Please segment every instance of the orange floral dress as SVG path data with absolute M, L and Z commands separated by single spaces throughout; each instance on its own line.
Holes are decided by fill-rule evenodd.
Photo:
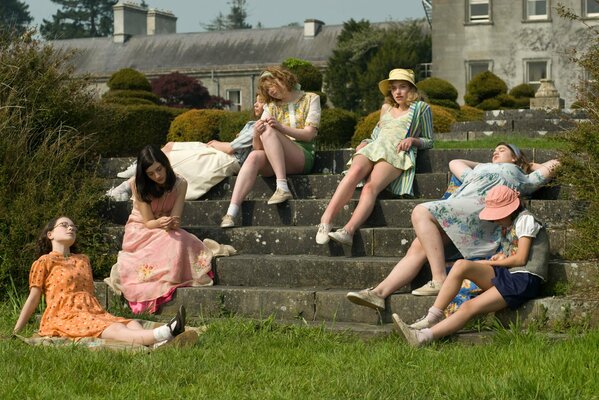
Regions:
M 46 307 L 41 320 L 39 332 L 39 336 L 59 336 L 74 339 L 86 337 L 100 337 L 101 333 L 109 326 L 115 323 L 126 323 L 131 320 L 113 316 L 104 310 L 94 295 L 94 287 L 91 266 L 87 256 L 80 254 L 73 254 L 67 257 L 57 252 L 52 252 L 42 256 L 33 263 L 30 273 L 29 282 L 30 287 L 40 287 L 45 296 Z

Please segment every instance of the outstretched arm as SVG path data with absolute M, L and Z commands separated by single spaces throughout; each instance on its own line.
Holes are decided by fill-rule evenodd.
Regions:
M 456 159 L 449 162 L 449 168 L 452 174 L 460 180 L 464 180 L 462 178 L 465 172 L 471 171 L 475 167 L 480 163 L 476 162 L 462 159 Z
M 548 179 L 552 178 L 555 174 L 556 169 L 561 165 L 558 159 L 554 159 L 548 161 L 544 163 L 530 163 L 530 173 L 537 171 L 545 178 Z
M 27 323 L 31 316 L 35 311 L 40 301 L 42 291 L 40 287 L 31 287 L 29 295 L 27 299 L 24 304 L 18 319 L 13 330 L 13 334 L 16 334 L 22 330 Z

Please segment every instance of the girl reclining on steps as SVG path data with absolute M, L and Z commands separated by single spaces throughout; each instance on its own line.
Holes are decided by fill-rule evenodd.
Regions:
M 39 331 L 39 336 L 58 336 L 73 339 L 88 337 L 119 340 L 136 344 L 148 345 L 171 340 L 185 330 L 185 310 L 181 307 L 176 317 L 167 324 L 152 330 L 144 329 L 138 321 L 113 316 L 103 309 L 94 295 L 94 287 L 91 267 L 88 257 L 82 254 L 75 254 L 75 245 L 77 229 L 68 217 L 63 216 L 50 221 L 40 235 L 37 245 L 39 258 L 32 265 L 29 278 L 30 292 L 13 330 L 14 335 L 21 331 L 38 306 L 42 295 L 45 296 L 46 308 L 41 319 Z
M 156 312 L 160 305 L 170 301 L 177 287 L 212 285 L 211 259 L 213 254 L 197 237 L 180 228 L 187 186 L 186 180 L 175 174 L 166 155 L 155 146 L 148 145 L 140 151 L 137 161 L 137 171 L 133 186 L 133 208 L 125 227 L 122 249 L 118 255 L 117 263 L 113 267 L 109 283 L 111 287 L 122 292 L 134 313 L 140 313 L 147 310 L 152 313 Z
M 488 257 L 494 254 L 499 244 L 501 230 L 496 224 L 480 220 L 478 215 L 484 205 L 484 199 L 489 190 L 496 186 L 503 185 L 511 187 L 525 195 L 531 194 L 549 181 L 554 174 L 555 169 L 560 163 L 556 160 L 551 160 L 541 164 L 529 163 L 521 151 L 514 145 L 500 142 L 493 152 L 491 163 L 481 163 L 465 160 L 452 160 L 449 164 L 450 171 L 463 183 L 448 199 L 424 203 L 416 206 L 412 212 L 412 223 L 417 237 L 403 257 L 384 280 L 375 287 L 347 294 L 347 298 L 354 303 L 377 309 L 385 309 L 385 298 L 400 288 L 408 284 L 417 276 L 424 264 L 428 261 L 432 274 L 432 280 L 420 288 L 411 292 L 415 295 L 437 295 L 446 276 L 446 255 L 459 251 L 461 258 L 471 259 Z
M 202 196 L 214 186 L 227 177 L 237 174 L 251 151 L 255 121 L 248 121 L 232 142 L 222 142 L 214 139 L 206 144 L 199 142 L 169 142 L 162 149 L 169 159 L 175 172 L 185 178 L 188 183 L 188 188 L 186 194 L 186 200 L 195 200 Z M 131 179 L 107 191 L 106 195 L 117 201 L 126 201 L 131 197 L 132 191 Z M 254 114 L 257 119 L 262 115 L 265 103 L 262 97 L 258 95 L 254 104 Z M 118 177 L 128 179 L 135 175 L 138 163 L 134 162 L 124 171 L 117 174 Z
M 433 148 L 432 116 L 430 108 L 426 103 L 422 102 L 415 83 L 413 70 L 395 69 L 389 73 L 389 78 L 380 82 L 378 87 L 386 98 L 380 113 L 380 120 L 372 138 L 364 140 L 356 149 L 348 172 L 339 184 L 321 219 L 316 236 L 316 244 L 326 244 L 331 239 L 343 245 L 352 246 L 354 234 L 371 214 L 378 194 L 388 187 L 395 195 L 412 194 L 417 149 Z M 359 202 L 350 219 L 343 228 L 331 233 L 332 223 L 335 217 L 351 198 L 358 184 L 367 179 L 361 191 Z
M 433 305 L 424 318 L 409 326 L 396 314 L 392 314 L 395 325 L 410 345 L 419 346 L 456 332 L 462 328 L 470 319 L 479 314 L 495 312 L 506 308 L 515 309 L 527 301 L 538 296 L 542 282 L 546 280 L 548 267 L 549 243 L 546 230 L 522 204 L 517 191 L 501 185 L 489 190 L 485 200 L 485 207 L 479 214 L 480 220 L 493 222 L 500 227 L 502 232 L 499 252 L 487 260 L 474 261 L 458 260 L 451 269 Z M 472 280 L 483 292 L 474 298 L 463 303 L 455 313 L 445 319 L 443 311 L 459 291 L 464 279 Z

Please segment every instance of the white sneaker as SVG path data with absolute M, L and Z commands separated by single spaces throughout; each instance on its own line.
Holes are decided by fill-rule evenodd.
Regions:
M 227 213 L 224 217 L 223 215 L 222 221 L 220 225 L 221 228 L 230 228 L 235 226 L 235 224 L 234 217 L 228 214 Z
M 130 186 L 129 181 L 125 181 L 119 185 L 110 189 L 106 192 L 106 196 L 110 198 L 115 201 L 128 201 L 131 196 L 131 190 Z
M 356 292 L 349 292 L 346 296 L 348 300 L 355 304 L 364 306 L 375 309 L 381 310 L 385 310 L 385 299 L 373 293 L 372 290 L 374 288 L 369 288 Z
M 137 166 L 136 162 L 133 162 L 127 169 L 118 173 L 117 172 L 117 177 L 125 179 L 128 179 L 134 176 L 135 176 Z
M 434 296 L 438 295 L 442 285 L 442 283 L 432 280 L 427 283 L 421 287 L 412 291 L 412 295 L 423 296 Z
M 414 347 L 419 347 L 423 345 L 418 339 L 417 331 L 413 330 L 406 324 L 401 319 L 398 315 L 394 313 L 392 317 L 395 327 L 397 330 L 403 337 L 408 344 Z
M 330 239 L 328 235 L 332 229 L 332 225 L 330 224 L 324 224 L 322 223 L 318 225 L 318 230 L 316 236 L 316 243 L 322 245 L 328 243 Z
M 412 329 L 419 330 L 427 328 L 430 328 L 435 325 L 435 323 L 431 323 L 427 318 L 427 316 L 425 316 L 408 326 Z
M 328 233 L 329 238 L 343 245 L 348 246 L 352 246 L 353 242 L 353 235 L 351 235 L 343 228 L 340 229 L 332 233 Z

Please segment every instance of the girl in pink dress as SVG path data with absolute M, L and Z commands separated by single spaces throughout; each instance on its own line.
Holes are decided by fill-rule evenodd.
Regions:
M 94 287 L 89 259 L 85 255 L 72 253 L 75 249 L 77 228 L 68 217 L 63 216 L 50 221 L 42 232 L 38 241 L 38 259 L 32 264 L 29 280 L 30 292 L 12 333 L 16 334 L 21 331 L 39 304 L 42 294 L 45 296 L 46 308 L 41 318 L 39 332 L 39 336 L 56 336 L 74 339 L 89 337 L 118 340 L 137 344 L 148 345 L 171 340 L 185 330 L 185 309 L 181 307 L 176 317 L 167 324 L 155 329 L 144 329 L 139 322 L 111 315 L 104 310 L 94 295 Z
M 155 313 L 161 304 L 170 301 L 177 287 L 190 286 L 206 286 L 213 285 L 211 267 L 212 252 L 198 238 L 180 228 L 181 217 L 184 205 L 187 183 L 183 178 L 175 174 L 166 155 L 157 146 L 149 145 L 141 150 L 137 160 L 137 169 L 133 189 L 133 209 L 125 227 L 122 250 L 118 254 L 117 267 L 121 291 L 135 314 L 147 311 Z

